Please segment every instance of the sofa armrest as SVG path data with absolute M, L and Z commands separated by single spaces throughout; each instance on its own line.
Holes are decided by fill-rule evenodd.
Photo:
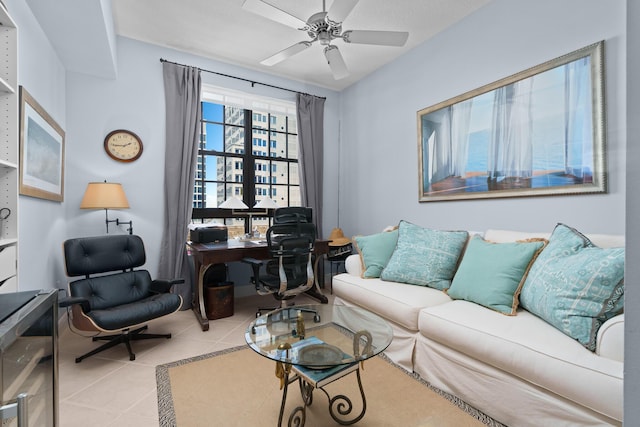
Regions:
M 620 314 L 608 320 L 599 328 L 596 340 L 596 353 L 600 356 L 622 362 L 624 361 L 624 314 Z
M 345 269 L 347 273 L 354 276 L 361 277 L 363 272 L 362 269 L 362 262 L 359 254 L 352 254 L 345 259 Z

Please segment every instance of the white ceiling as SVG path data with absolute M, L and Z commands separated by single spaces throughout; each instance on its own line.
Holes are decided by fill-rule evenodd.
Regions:
M 360 0 L 343 23 L 343 30 L 378 30 L 409 31 L 409 39 L 404 47 L 392 47 L 345 43 L 341 40 L 334 41 L 341 51 L 350 73 L 347 78 L 334 80 L 322 51 L 323 47 L 316 43 L 310 48 L 272 67 L 262 66 L 260 61 L 297 42 L 310 40 L 305 33 L 242 9 L 243 0 L 107 0 L 57 0 L 55 8 L 48 6 L 50 0 L 26 0 L 61 58 L 69 70 L 92 73 L 104 77 L 114 75 L 113 71 L 101 71 L 96 68 L 100 54 L 113 60 L 114 47 L 113 34 L 151 43 L 336 90 L 341 90 L 350 85 L 467 16 L 491 0 Z M 322 10 L 322 0 L 266 0 L 271 4 L 305 21 L 313 14 Z M 78 13 L 78 7 L 86 8 L 88 3 L 94 6 L 94 13 Z M 326 0 L 326 10 L 330 7 L 335 0 Z M 110 2 L 113 16 L 108 12 Z
M 410 35 L 405 47 L 392 47 L 348 44 L 340 40 L 334 42 L 341 51 L 350 73 L 350 77 L 335 81 L 328 67 L 321 46 L 317 43 L 307 50 L 272 67 L 262 66 L 260 61 L 297 42 L 310 40 L 306 33 L 283 25 L 242 9 L 243 0 L 112 0 L 116 34 L 200 55 L 337 90 L 341 90 L 416 46 L 486 4 L 490 0 L 361 0 L 343 23 L 343 29 L 408 31 Z M 266 0 L 271 4 L 305 21 L 313 14 L 322 10 L 322 0 Z M 334 0 L 326 0 L 326 9 L 330 7 Z

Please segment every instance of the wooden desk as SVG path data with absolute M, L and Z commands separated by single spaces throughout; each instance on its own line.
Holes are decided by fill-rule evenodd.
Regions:
M 233 262 L 237 262 L 247 257 L 263 260 L 271 259 L 266 242 L 258 242 L 232 240 L 221 243 L 200 243 L 186 242 L 194 259 L 196 278 L 196 287 L 192 304 L 192 309 L 203 331 L 207 331 L 209 327 L 209 321 L 206 316 L 206 312 L 204 304 L 204 287 L 203 278 L 208 267 L 213 264 Z M 315 286 L 306 293 L 322 303 L 328 303 L 328 298 L 323 295 L 318 282 L 318 267 L 319 261 L 329 250 L 329 240 L 317 240 L 314 249 L 316 259 L 314 267 L 315 277 Z

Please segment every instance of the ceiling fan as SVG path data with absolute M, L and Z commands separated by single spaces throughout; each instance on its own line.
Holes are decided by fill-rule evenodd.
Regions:
M 325 0 L 322 1 L 323 7 L 321 12 L 314 13 L 306 22 L 271 4 L 266 0 L 245 0 L 242 7 L 246 10 L 280 23 L 306 32 L 312 40 L 299 42 L 261 61 L 263 65 L 272 66 L 285 60 L 307 49 L 316 41 L 325 46 L 324 53 L 334 78 L 338 80 L 347 77 L 349 73 L 341 53 L 336 45 L 331 44 L 333 40 L 340 39 L 347 43 L 366 44 L 388 46 L 403 46 L 408 38 L 409 32 L 357 30 L 342 31 L 342 23 L 360 0 L 335 0 L 328 11 L 326 11 Z

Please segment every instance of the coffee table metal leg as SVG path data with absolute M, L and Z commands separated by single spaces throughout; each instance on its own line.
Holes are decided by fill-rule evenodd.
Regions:
M 300 386 L 301 396 L 305 405 L 306 406 L 310 406 L 313 402 L 313 393 L 314 387 L 310 384 L 305 381 L 301 378 L 300 379 Z
M 362 401 L 362 410 L 354 419 L 346 419 L 345 417 L 349 416 L 353 410 L 353 403 L 346 395 L 337 395 L 331 398 L 327 391 L 322 388 L 321 389 L 327 396 L 329 399 L 329 411 L 332 418 L 338 423 L 342 425 L 351 425 L 356 423 L 364 417 L 366 410 L 366 400 L 360 376 L 360 368 L 355 371 L 357 378 L 358 384 Z
M 294 409 L 289 416 L 287 427 L 304 427 L 306 420 L 306 406 L 311 404 L 313 387 L 305 383 L 296 375 L 289 379 L 289 372 L 285 371 L 284 380 L 283 392 L 280 411 L 278 421 L 278 427 L 282 427 L 282 422 L 287 399 L 288 385 L 299 380 L 301 393 L 305 404 L 304 406 L 299 406 Z
M 306 382 L 299 376 L 294 374 L 290 377 L 290 365 L 283 364 L 283 369 L 276 375 L 280 378 L 283 391 L 280 411 L 278 421 L 278 427 L 282 427 L 282 423 L 285 409 L 288 390 L 289 385 L 298 380 L 302 399 L 305 406 L 299 406 L 294 409 L 289 416 L 287 427 L 304 427 L 306 420 L 306 407 L 311 405 L 313 401 L 313 392 L 316 387 Z M 350 398 L 341 394 L 332 397 L 323 387 L 317 387 L 324 392 L 329 401 L 329 412 L 332 418 L 338 423 L 342 425 L 351 425 L 356 423 L 364 417 L 366 410 L 366 399 L 360 375 L 360 368 L 355 370 L 362 403 L 362 409 L 358 415 L 351 419 L 346 418 L 353 412 L 353 404 Z

